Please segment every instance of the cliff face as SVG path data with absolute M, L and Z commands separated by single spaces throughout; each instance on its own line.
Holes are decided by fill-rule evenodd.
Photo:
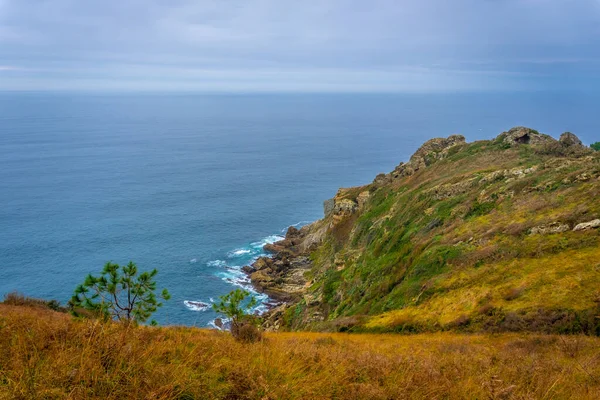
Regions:
M 324 203 L 325 218 L 299 230 L 290 229 L 285 240 L 268 248 L 276 254 L 273 260 L 260 260 L 249 273 L 258 287 L 288 302 L 268 315 L 266 325 L 271 328 L 330 330 L 417 331 L 452 329 L 472 331 L 516 330 L 600 332 L 600 220 L 600 155 L 581 144 L 575 135 L 565 132 L 559 141 L 529 128 L 517 127 L 501 134 L 493 140 L 468 143 L 459 135 L 427 141 L 406 163 L 402 163 L 390 173 L 378 175 L 372 183 L 361 187 L 340 189 L 335 197 Z

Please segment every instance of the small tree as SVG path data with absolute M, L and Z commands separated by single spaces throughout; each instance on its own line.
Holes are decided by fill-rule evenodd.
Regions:
M 231 320 L 231 334 L 237 339 L 245 341 L 255 341 L 260 339 L 260 331 L 255 327 L 253 317 L 249 312 L 257 303 L 256 299 L 252 296 L 246 300 L 250 294 L 247 290 L 237 289 L 228 294 L 220 297 L 220 301 L 212 305 L 215 312 L 223 314 Z
M 600 142 L 596 142 L 590 145 L 590 146 L 593 150 L 598 151 L 600 151 Z
M 74 294 L 69 303 L 72 313 L 77 316 L 81 314 L 80 309 L 89 311 L 104 318 L 130 322 L 144 322 L 163 304 L 158 301 L 155 293 L 156 285 L 154 278 L 157 273 L 156 269 L 138 274 L 137 266 L 132 262 L 122 267 L 115 263 L 107 262 L 104 267 L 99 278 L 89 274 L 83 283 L 77 286 Z M 169 292 L 164 288 L 160 296 L 164 301 L 170 298 Z

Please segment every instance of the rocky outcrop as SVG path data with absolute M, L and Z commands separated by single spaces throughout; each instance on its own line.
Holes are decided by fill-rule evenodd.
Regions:
M 498 141 L 510 146 L 525 145 L 539 145 L 548 143 L 557 142 L 551 136 L 539 133 L 538 131 L 525 127 L 514 127 L 508 131 L 500 134 L 496 139 Z
M 324 216 L 327 217 L 331 215 L 338 218 L 346 216 L 353 214 L 357 211 L 360 206 L 359 202 L 365 201 L 365 195 L 359 200 L 358 198 L 354 200 L 345 196 L 345 189 L 340 189 L 335 197 L 324 202 Z
M 536 234 L 548 234 L 561 233 L 570 230 L 570 226 L 567 224 L 559 222 L 554 222 L 552 223 L 538 226 L 531 228 L 529 233 L 533 235 Z
M 311 225 L 298 229 L 294 227 L 289 228 L 283 240 L 264 246 L 264 250 L 274 254 L 270 257 L 260 257 L 250 266 L 245 266 L 241 269 L 248 274 L 252 283 L 258 290 L 267 294 L 273 299 L 284 302 L 298 300 L 304 293 L 307 282 L 304 275 L 312 266 L 308 254 L 311 249 L 310 245 L 305 247 L 304 242 L 311 232 Z
M 581 231 L 591 229 L 600 228 L 600 219 L 596 219 L 591 221 L 583 223 L 578 224 L 574 227 L 573 231 Z
M 328 199 L 323 202 L 323 206 L 324 216 L 326 217 L 330 215 L 333 211 L 335 205 L 335 201 L 332 197 L 332 199 Z
M 464 136 L 460 135 L 452 135 L 447 138 L 435 138 L 427 141 L 413 154 L 407 163 L 400 163 L 391 174 L 392 178 L 396 179 L 404 176 L 408 176 L 412 175 L 419 170 L 429 166 L 436 162 L 436 161 L 444 158 L 448 155 L 449 149 L 458 145 L 461 145 L 466 143 Z
M 384 186 L 389 183 L 391 182 L 391 177 L 390 175 L 381 173 L 377 175 L 373 182 L 373 184 L 375 187 L 379 187 Z
M 324 202 L 324 213 L 325 219 L 329 219 L 331 223 L 330 226 L 335 225 L 347 217 L 356 213 L 363 208 L 370 197 L 369 186 L 362 186 L 364 187 L 346 188 L 340 188 L 335 197 Z M 364 188 L 366 190 L 359 191 Z
M 360 209 L 364 209 L 371 196 L 370 192 L 368 191 L 369 190 L 361 192 L 357 197 L 357 201 L 358 207 Z
M 583 145 L 580 139 L 574 134 L 570 132 L 566 132 L 562 134 L 561 135 L 559 141 L 561 143 L 566 146 L 583 146 Z

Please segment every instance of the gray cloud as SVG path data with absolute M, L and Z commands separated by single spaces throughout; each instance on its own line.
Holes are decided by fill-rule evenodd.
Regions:
M 563 85 L 565 78 L 574 86 L 598 82 L 597 69 L 600 63 L 600 0 L 565 1 L 561 0 L 387 0 L 361 1 L 325 0 L 301 2 L 288 0 L 230 0 L 226 1 L 150 0 L 105 1 L 87 0 L 0 0 L 0 89 L 56 89 L 207 90 L 402 91 L 536 89 Z

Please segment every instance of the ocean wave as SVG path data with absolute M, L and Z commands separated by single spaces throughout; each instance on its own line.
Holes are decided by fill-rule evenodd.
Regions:
M 228 258 L 235 258 L 247 255 L 248 254 L 250 254 L 254 251 L 250 249 L 241 248 L 243 249 L 236 249 L 231 251 L 227 254 Z
M 223 260 L 214 260 L 213 261 L 209 261 L 206 265 L 210 267 L 225 267 L 227 263 Z
M 201 312 L 209 310 L 212 307 L 211 304 L 205 303 L 200 301 L 196 301 L 184 300 L 183 302 L 185 306 L 189 309 L 193 311 L 197 311 Z
M 271 235 L 266 237 L 259 241 L 251 243 L 250 245 L 253 249 L 257 249 L 261 251 L 266 244 L 271 244 L 284 239 L 284 237 L 280 235 Z
M 219 277 L 224 281 L 234 286 L 241 287 L 239 288 L 247 289 L 251 288 L 251 284 L 250 280 L 247 275 L 240 270 L 231 269 L 227 269 L 227 271 L 222 271 L 215 274 Z
M 265 237 L 258 241 L 250 243 L 244 246 L 236 248 L 226 253 L 226 258 L 213 260 L 206 263 L 208 267 L 215 268 L 214 275 L 234 287 L 238 287 L 248 291 L 257 300 L 257 305 L 249 311 L 254 314 L 261 314 L 265 312 L 274 304 L 270 298 L 265 294 L 257 292 L 252 285 L 250 279 L 242 269 L 241 265 L 246 265 L 250 264 L 260 257 L 266 255 L 263 248 L 266 244 L 270 244 L 284 239 L 284 235 L 274 234 Z M 211 308 L 211 304 L 198 301 L 191 301 L 187 300 L 183 302 L 187 308 L 193 311 L 206 311 Z M 222 329 L 215 325 L 214 319 L 207 324 L 216 329 Z M 308 221 L 302 221 L 291 226 L 297 227 L 310 222 Z M 228 329 L 228 320 L 222 319 L 224 329 Z M 210 297 L 210 302 L 214 304 L 214 299 Z M 286 227 L 282 232 L 288 231 Z M 193 259 L 189 263 L 197 261 Z M 233 262 L 238 265 L 232 265 Z

